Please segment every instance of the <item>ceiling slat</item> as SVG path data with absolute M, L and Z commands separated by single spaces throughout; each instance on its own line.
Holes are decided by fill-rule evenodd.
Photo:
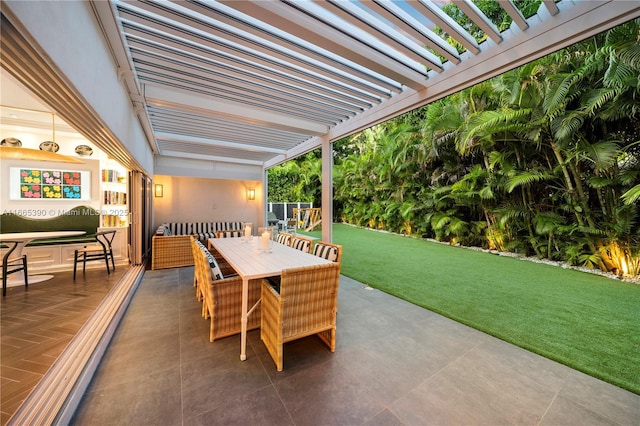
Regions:
M 486 35 L 497 44 L 501 42 L 502 38 L 498 29 L 486 16 L 478 7 L 469 0 L 462 0 L 455 3 L 479 28 L 483 30 Z
M 421 64 L 429 68 L 438 72 L 442 71 L 442 64 L 440 60 L 426 49 L 380 20 L 353 3 L 341 1 L 329 0 L 318 4 L 331 11 L 344 20 L 363 31 L 367 35 L 372 34 L 377 45 L 388 45 L 394 49 L 393 54 L 398 60 L 397 52 L 401 52 L 408 57 Z M 345 27 L 341 26 L 344 32 Z
M 338 63 L 330 61 L 318 55 L 314 52 L 306 51 L 309 57 L 301 52 L 289 49 L 288 45 L 278 44 L 265 39 L 259 39 L 255 35 L 240 28 L 231 27 L 223 22 L 204 17 L 207 20 L 199 20 L 180 12 L 183 1 L 174 7 L 179 10 L 173 11 L 168 8 L 172 3 L 162 3 L 162 9 L 159 4 L 142 1 L 137 1 L 131 5 L 119 8 L 121 15 L 134 23 L 143 27 L 158 28 L 168 36 L 206 45 L 227 46 L 239 53 L 267 58 L 273 61 L 284 63 L 300 63 L 305 68 L 313 69 L 324 73 L 326 78 L 350 78 L 354 80 L 358 79 L 367 82 L 374 87 L 383 87 L 389 90 L 399 91 L 397 84 L 393 85 L 391 80 L 383 78 L 373 73 L 367 73 L 354 68 L 341 67 L 351 71 L 339 73 Z
M 526 30 L 529 26 L 524 16 L 520 11 L 515 5 L 512 0 L 498 0 L 500 5 L 507 13 L 520 29 L 522 31 Z
M 439 8 L 432 0 L 417 0 L 416 4 L 422 7 L 425 12 L 427 17 L 452 37 L 469 51 L 474 54 L 480 53 L 480 49 L 478 44 L 475 39 L 456 22 Z
M 366 6 L 382 16 L 388 19 L 399 28 L 403 28 L 405 32 L 411 36 L 418 42 L 422 42 L 428 47 L 448 60 L 456 63 L 460 63 L 460 57 L 456 49 L 427 27 L 426 23 L 419 21 L 412 15 L 398 6 L 394 2 L 385 0 L 374 0 L 365 4 Z M 417 10 L 413 8 L 413 13 L 417 14 Z
M 350 114 L 361 111 L 366 107 L 372 107 L 370 103 L 357 102 L 361 105 L 354 105 L 356 101 L 351 103 L 342 101 L 299 85 L 290 84 L 266 78 L 262 76 L 223 66 L 213 66 L 207 67 L 197 61 L 193 61 L 187 65 L 180 59 L 132 48 L 132 59 L 138 64 L 143 64 L 155 70 L 164 69 L 173 74 L 179 75 L 186 79 L 189 73 L 191 79 L 214 79 L 221 82 L 226 81 L 230 82 L 234 80 L 248 91 L 253 87 L 261 88 L 265 92 L 270 92 L 274 94 L 285 93 L 292 97 L 307 100 L 309 104 L 315 104 L 319 109 L 324 106 L 328 109 L 342 110 Z

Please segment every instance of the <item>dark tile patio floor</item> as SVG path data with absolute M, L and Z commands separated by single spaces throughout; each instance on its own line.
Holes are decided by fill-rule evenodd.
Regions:
M 285 345 L 283 372 L 278 373 L 259 336 L 259 331 L 250 332 L 246 362 L 239 361 L 240 343 L 239 335 L 208 343 L 208 321 L 202 318 L 192 285 L 193 268 L 180 268 L 147 272 L 74 418 L 74 424 L 83 425 L 403 425 L 638 425 L 640 421 L 640 396 L 601 381 L 544 358 L 342 276 L 340 282 L 337 349 L 333 354 L 314 336 Z

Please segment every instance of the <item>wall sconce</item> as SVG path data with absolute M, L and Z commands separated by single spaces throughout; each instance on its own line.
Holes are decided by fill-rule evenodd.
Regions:
M 158 198 L 164 197 L 163 196 L 163 185 L 161 184 L 155 184 L 154 187 L 154 196 Z
M 247 192 L 247 199 L 250 200 L 255 200 L 255 189 L 248 189 Z

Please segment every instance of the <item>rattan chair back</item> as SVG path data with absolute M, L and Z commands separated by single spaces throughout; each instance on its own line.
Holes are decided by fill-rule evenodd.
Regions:
M 283 343 L 316 334 L 334 353 L 335 347 L 337 300 L 340 263 L 335 263 L 289 269 L 282 272 L 280 283 L 280 293 L 276 292 L 268 280 L 262 280 L 262 304 L 261 338 L 275 363 L 278 371 L 283 371 Z

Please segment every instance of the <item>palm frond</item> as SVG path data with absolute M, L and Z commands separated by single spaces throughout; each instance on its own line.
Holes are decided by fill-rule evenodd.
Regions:
M 579 76 L 575 73 L 568 73 L 566 74 L 558 74 L 548 79 L 549 84 L 548 87 L 548 92 L 543 101 L 543 108 L 547 114 L 551 113 L 560 109 L 566 104 L 566 99 L 572 85 L 579 80 Z
M 533 224 L 534 224 L 536 233 L 540 235 L 545 235 L 553 233 L 562 225 L 566 222 L 563 216 L 553 212 L 538 212 L 533 219 Z
M 552 175 L 542 172 L 521 172 L 510 177 L 507 182 L 507 191 L 510 193 L 515 189 L 521 186 L 530 186 L 532 183 L 541 181 L 552 177 Z
M 551 128 L 557 140 L 568 140 L 581 128 L 584 122 L 584 117 L 582 113 L 577 111 L 571 111 L 566 115 L 551 122 Z
M 599 88 L 590 92 L 587 96 L 583 97 L 583 102 L 581 106 L 581 110 L 588 114 L 594 114 L 594 112 L 603 107 L 606 103 L 610 102 L 620 93 L 619 89 L 611 88 Z
M 437 212 L 439 213 L 434 214 L 431 219 L 431 225 L 434 230 L 440 230 L 444 228 L 452 219 L 452 216 L 451 216 L 446 213 L 442 212 Z
M 504 229 L 508 224 L 524 217 L 526 212 L 521 208 L 515 207 L 506 207 L 500 209 L 495 212 L 498 219 L 498 224 Z
M 487 185 L 482 188 L 478 193 L 481 199 L 487 200 L 494 199 L 495 195 L 491 187 L 492 186 Z
M 628 86 L 630 81 L 635 77 L 637 80 L 637 70 L 621 62 L 614 60 L 614 58 L 610 58 L 610 65 L 604 76 L 604 84 L 608 87 L 614 87 L 618 88 Z
M 606 188 L 607 187 L 614 184 L 615 180 L 611 178 L 594 175 L 587 178 L 586 180 L 588 184 L 591 188 L 598 189 Z
M 480 137 L 509 129 L 513 131 L 523 131 L 529 128 L 529 118 L 531 111 L 530 109 L 504 109 L 497 111 L 487 110 L 471 116 L 456 142 L 456 145 L 459 152 L 463 153 L 467 151 L 471 140 L 475 138 Z
M 605 170 L 616 164 L 619 152 L 618 143 L 615 141 L 601 141 L 589 145 L 585 148 L 583 157 L 593 163 L 596 171 Z
M 624 203 L 629 205 L 634 203 L 640 199 L 640 184 L 638 184 L 623 194 L 622 194 L 621 198 L 623 199 Z

